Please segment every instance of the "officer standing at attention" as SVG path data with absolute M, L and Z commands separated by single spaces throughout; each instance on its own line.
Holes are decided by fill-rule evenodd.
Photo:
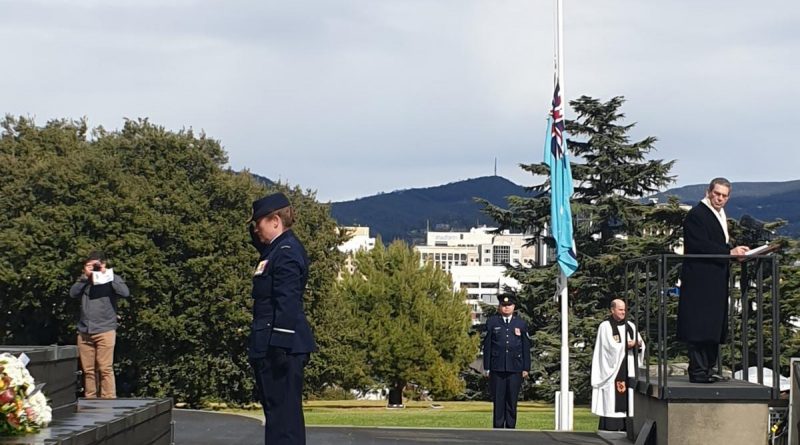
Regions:
M 290 228 L 294 222 L 294 212 L 287 197 L 281 193 L 274 193 L 253 202 L 249 229 L 253 244 L 260 253 L 259 261 L 253 273 L 253 320 L 249 342 L 248 357 L 255 374 L 256 389 L 265 414 L 265 443 L 269 445 L 277 444 L 302 445 L 306 444 L 302 400 L 304 370 L 311 352 L 316 350 L 315 342 L 303 308 L 303 295 L 307 280 L 309 263 L 305 249 Z
M 521 318 L 514 316 L 515 302 L 512 294 L 500 294 L 499 299 L 498 313 L 489 318 L 486 324 L 487 333 L 484 339 L 483 350 L 483 362 L 485 373 L 490 378 L 489 387 L 493 403 L 493 428 L 515 428 L 517 413 L 517 401 L 523 378 L 527 377 L 531 366 L 530 345 L 526 324 Z

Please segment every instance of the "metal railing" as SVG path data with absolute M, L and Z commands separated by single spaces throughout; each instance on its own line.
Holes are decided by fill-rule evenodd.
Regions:
M 718 364 L 721 373 L 724 361 L 732 372 L 742 370 L 742 380 L 748 380 L 751 363 L 755 363 L 758 383 L 771 387 L 773 400 L 779 397 L 780 353 L 779 331 L 780 317 L 779 292 L 779 268 L 777 255 L 756 255 L 744 258 L 727 255 L 689 255 L 663 254 L 637 258 L 626 262 L 625 271 L 626 298 L 629 303 L 629 315 L 638 328 L 644 332 L 649 345 L 645 352 L 644 362 L 646 369 L 643 379 L 650 395 L 663 399 L 667 393 L 670 362 L 682 353 L 684 345 L 676 340 L 676 324 L 680 274 L 683 261 L 687 259 L 731 260 L 729 279 L 728 324 L 728 342 L 721 346 Z M 764 382 L 765 357 L 769 359 L 772 371 L 772 382 Z M 642 381 L 641 371 L 637 366 L 636 381 Z M 656 365 L 655 376 L 651 375 L 651 363 Z

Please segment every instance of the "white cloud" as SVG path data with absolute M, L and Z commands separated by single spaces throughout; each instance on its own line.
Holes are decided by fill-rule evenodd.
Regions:
M 224 142 L 232 166 L 317 189 L 319 198 L 339 200 L 407 187 L 433 185 L 491 173 L 495 156 L 499 158 L 499 173 L 520 183 L 532 183 L 516 165 L 540 160 L 545 116 L 551 95 L 553 47 L 552 2 L 514 0 L 202 1 L 42 1 L 0 0 L 0 38 L 7 42 L 3 53 L 13 68 L 0 71 L 5 113 L 35 115 L 39 119 L 88 116 L 91 124 L 117 129 L 125 117 L 145 117 L 170 128 L 195 127 Z M 790 131 L 800 124 L 792 106 L 800 96 L 794 77 L 798 69 L 800 7 L 789 1 L 772 1 L 768 7 L 743 1 L 647 2 L 611 1 L 568 3 L 565 13 L 566 91 L 569 98 L 585 94 L 605 99 L 622 94 L 629 100 L 623 110 L 637 125 L 633 137 L 658 136 L 658 157 L 679 160 L 674 171 L 680 184 L 703 182 L 717 174 L 740 180 L 796 180 L 797 157 Z M 789 159 L 796 161 L 769 163 L 768 159 Z

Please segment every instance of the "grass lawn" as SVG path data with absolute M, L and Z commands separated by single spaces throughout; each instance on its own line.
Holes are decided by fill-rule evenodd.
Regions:
M 304 403 L 305 423 L 309 426 L 425 427 L 434 428 L 491 428 L 492 406 L 491 402 L 406 402 L 406 407 L 402 409 L 386 409 L 386 401 L 367 401 L 348 400 L 344 401 L 311 401 Z M 520 402 L 518 406 L 517 429 L 554 430 L 554 405 L 530 402 Z M 598 418 L 590 413 L 588 407 L 575 407 L 573 425 L 575 431 L 596 431 Z M 263 412 L 251 410 L 228 410 L 237 413 L 255 417 L 263 418 Z M 436 403 L 442 408 L 431 408 Z

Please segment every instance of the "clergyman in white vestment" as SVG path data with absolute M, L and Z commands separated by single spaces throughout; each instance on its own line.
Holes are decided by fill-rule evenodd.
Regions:
M 591 375 L 592 395 L 591 410 L 593 414 L 600 416 L 599 429 L 610 431 L 625 431 L 625 417 L 633 417 L 633 394 L 628 384 L 628 378 L 634 378 L 636 366 L 643 367 L 645 344 L 633 323 L 625 320 L 626 306 L 624 300 L 616 299 L 611 302 L 611 316 L 599 325 L 593 354 Z

